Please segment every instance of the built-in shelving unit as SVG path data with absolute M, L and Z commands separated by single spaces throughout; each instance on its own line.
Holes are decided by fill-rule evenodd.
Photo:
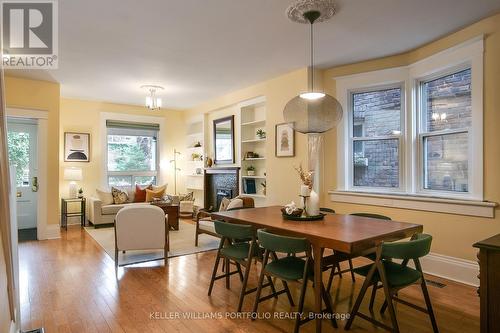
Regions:
M 188 126 L 184 160 L 186 161 L 183 173 L 186 178 L 186 189 L 189 191 L 193 191 L 195 195 L 195 204 L 199 206 L 203 207 L 203 200 L 204 196 L 203 194 L 204 188 L 203 173 L 205 153 L 204 126 L 204 121 L 202 119 L 191 122 Z
M 264 205 L 266 197 L 262 183 L 266 183 L 266 148 L 267 136 L 263 137 L 258 135 L 256 131 L 263 130 L 267 134 L 266 123 L 266 101 L 264 97 L 260 97 L 252 100 L 240 103 L 240 128 L 241 138 L 240 149 L 241 157 L 240 188 L 243 195 L 250 196 L 257 200 L 255 205 Z M 255 171 L 254 175 L 249 176 L 247 170 L 250 165 L 254 167 Z

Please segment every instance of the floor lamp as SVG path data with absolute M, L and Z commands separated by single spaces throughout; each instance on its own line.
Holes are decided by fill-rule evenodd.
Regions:
M 177 167 L 177 155 L 178 155 L 182 154 L 174 148 L 174 159 L 170 160 L 170 163 L 173 163 L 174 167 L 174 194 L 177 194 L 177 171 L 181 171 L 181 169 Z

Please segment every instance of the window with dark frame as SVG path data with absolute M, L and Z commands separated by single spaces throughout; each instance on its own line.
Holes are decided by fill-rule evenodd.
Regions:
M 109 186 L 122 187 L 132 187 L 136 185 L 143 185 L 156 184 L 158 177 L 159 163 L 158 142 L 159 125 L 155 124 L 130 123 L 125 122 L 107 120 L 107 180 Z

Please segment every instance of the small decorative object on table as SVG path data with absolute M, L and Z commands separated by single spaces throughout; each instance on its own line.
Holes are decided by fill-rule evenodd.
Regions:
M 79 188 L 78 193 L 78 198 L 83 198 L 83 189 L 81 188 Z
M 319 197 L 317 193 L 313 189 L 313 172 L 304 170 L 301 165 L 295 169 L 298 173 L 303 185 L 301 185 L 300 194 L 299 196 L 303 198 L 304 212 L 304 216 L 309 217 L 317 217 L 321 216 L 319 209 Z
M 257 137 L 260 139 L 262 139 L 266 138 L 266 132 L 262 129 L 258 129 L 256 132 Z
M 194 146 L 195 148 L 202 147 L 201 143 L 199 140 L 198 142 L 194 144 Z
M 287 217 L 291 216 L 295 217 L 299 217 L 302 215 L 303 211 L 303 209 L 296 207 L 295 201 L 294 203 L 292 200 L 292 202 L 286 205 L 285 207 L 281 208 L 281 209 L 283 216 L 287 216 Z

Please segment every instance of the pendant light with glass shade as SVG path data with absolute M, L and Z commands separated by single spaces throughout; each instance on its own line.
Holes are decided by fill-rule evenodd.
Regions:
M 300 133 L 308 134 L 308 158 L 309 170 L 313 172 L 313 185 L 310 195 L 308 199 L 307 210 L 308 215 L 315 215 L 319 214 L 319 206 L 320 178 L 321 166 L 320 159 L 322 142 L 323 138 L 321 134 L 330 130 L 336 126 L 342 118 L 343 109 L 340 103 L 333 97 L 321 91 L 314 90 L 314 23 L 326 21 L 332 17 L 336 12 L 335 3 L 331 0 L 298 0 L 287 9 L 287 16 L 294 22 L 310 25 L 310 76 L 310 90 L 300 94 L 289 101 L 284 108 L 283 115 L 285 120 L 292 128 Z

